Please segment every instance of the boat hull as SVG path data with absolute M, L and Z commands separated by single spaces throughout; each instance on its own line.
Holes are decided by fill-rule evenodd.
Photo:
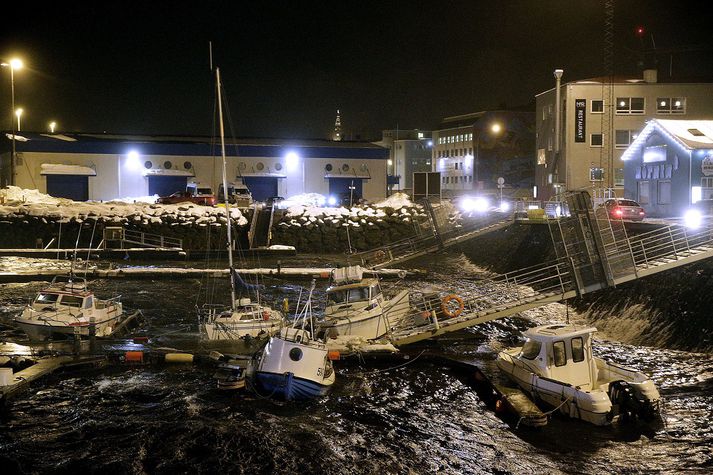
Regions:
M 396 327 L 408 312 L 409 306 L 408 291 L 402 291 L 393 298 L 385 302 L 381 306 L 377 306 L 368 310 L 351 310 L 347 312 L 325 312 L 326 317 L 320 328 L 327 336 L 341 336 L 362 337 L 366 339 L 376 339 L 382 337 L 388 333 L 390 327 Z
M 246 337 L 253 337 L 270 336 L 278 332 L 282 325 L 281 322 L 263 322 L 246 324 L 242 324 L 238 322 L 231 323 L 211 322 L 203 324 L 203 332 L 208 340 L 233 340 Z
M 331 386 L 318 383 L 314 381 L 297 377 L 291 372 L 281 374 L 265 372 L 257 372 L 256 376 L 262 390 L 269 395 L 287 400 L 307 400 L 312 399 L 326 395 Z
M 57 321 L 50 322 L 19 317 L 14 319 L 14 321 L 18 328 L 27 334 L 31 341 L 42 341 L 51 338 L 70 338 L 77 336 L 84 338 L 88 338 L 90 334 L 90 322 L 84 322 L 70 324 L 65 322 Z M 95 335 L 99 337 L 109 336 L 118 323 L 124 317 L 124 313 L 113 318 L 102 320 L 95 322 Z

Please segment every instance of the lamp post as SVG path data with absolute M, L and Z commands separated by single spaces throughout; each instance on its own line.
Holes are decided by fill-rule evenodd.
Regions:
M 479 189 L 479 170 L 478 166 L 479 158 L 480 153 L 479 152 L 480 142 L 482 134 L 482 130 L 477 133 L 476 138 L 476 154 L 474 160 L 474 176 L 475 186 Z M 501 132 L 502 128 L 501 124 L 497 123 L 491 124 L 489 130 L 493 135 L 497 135 Z
M 49 123 L 49 125 L 50 133 L 54 134 L 55 133 L 56 125 L 57 125 L 55 121 L 53 121 Z
M 16 108 L 15 114 L 17 117 L 17 131 L 20 132 L 21 130 L 21 117 L 24 111 L 22 108 L 18 108 L 17 110 Z
M 15 114 L 14 81 L 14 71 L 22 68 L 23 62 L 19 59 L 15 58 L 6 63 L 0 63 L 1 66 L 10 68 L 11 86 L 11 114 Z M 10 160 L 10 184 L 15 185 L 15 170 L 16 154 L 14 117 L 11 116 L 12 132 L 12 150 Z

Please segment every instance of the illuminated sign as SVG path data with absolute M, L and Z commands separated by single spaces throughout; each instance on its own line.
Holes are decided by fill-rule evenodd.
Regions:
M 586 142 L 586 125 L 585 121 L 586 117 L 586 99 L 575 99 L 575 142 L 582 143 Z
M 706 155 L 702 161 L 701 166 L 702 172 L 704 176 L 709 176 L 713 175 L 713 155 Z

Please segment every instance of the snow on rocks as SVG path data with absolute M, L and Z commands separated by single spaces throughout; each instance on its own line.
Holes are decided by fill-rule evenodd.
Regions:
M 28 190 L 13 186 L 0 190 L 0 218 L 21 218 L 26 216 L 62 222 L 81 222 L 89 219 L 112 224 L 145 223 L 158 224 L 162 223 L 201 224 L 213 223 L 217 221 L 224 222 L 225 209 L 218 207 L 203 206 L 190 203 L 163 205 L 143 201 L 77 202 L 68 199 L 51 197 L 36 190 Z M 237 225 L 242 226 L 247 225 L 247 220 L 237 208 L 231 208 L 231 216 Z

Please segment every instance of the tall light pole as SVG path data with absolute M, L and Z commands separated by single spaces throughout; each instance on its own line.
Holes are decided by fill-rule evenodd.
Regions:
M 554 165 L 552 170 L 553 178 L 553 184 L 559 183 L 558 168 L 559 164 L 560 144 L 560 125 L 561 103 L 561 93 L 560 88 L 563 71 L 562 69 L 556 69 L 553 73 L 556 80 L 555 101 L 555 120 L 554 143 Z
M 474 179 L 476 187 L 479 188 L 479 171 L 478 167 L 479 157 L 479 152 L 480 142 L 482 134 L 482 129 L 476 134 L 476 154 L 474 160 Z M 502 125 L 496 122 L 491 124 L 489 130 L 492 134 L 496 135 L 500 133 L 502 129 Z
M 16 161 L 15 128 L 14 124 L 16 120 L 12 116 L 15 112 L 14 82 L 14 71 L 22 68 L 23 64 L 22 60 L 15 58 L 6 63 L 0 63 L 1 66 L 10 68 L 11 84 L 11 114 L 12 136 L 11 143 L 12 141 L 12 150 L 10 160 L 10 179 L 9 184 L 14 185 L 15 183 L 15 165 Z
M 15 114 L 17 117 L 17 131 L 20 132 L 21 130 L 21 117 L 24 111 L 22 108 L 18 108 L 17 110 L 16 108 Z
M 50 133 L 53 134 L 55 133 L 55 131 L 57 123 L 54 121 L 53 121 L 49 123 L 49 125 Z

